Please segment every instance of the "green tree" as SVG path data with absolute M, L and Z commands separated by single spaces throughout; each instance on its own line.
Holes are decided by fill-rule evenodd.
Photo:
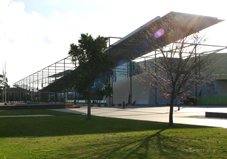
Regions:
M 0 94 L 2 98 L 2 102 L 4 102 L 6 106 L 7 101 L 6 94 L 6 89 L 9 88 L 8 81 L 7 76 L 6 78 L 6 74 L 4 71 L 3 74 L 0 74 Z
M 94 82 L 97 78 L 101 78 L 106 72 L 110 71 L 113 65 L 112 61 L 111 61 L 106 53 L 104 53 L 105 49 L 107 48 L 107 44 L 108 38 L 100 36 L 96 37 L 98 38 L 93 38 L 91 35 L 87 34 L 81 34 L 81 38 L 78 40 L 78 44 L 71 44 L 70 46 L 69 55 L 72 56 L 72 61 L 74 61 L 78 67 L 77 67 L 75 72 L 76 80 L 74 80 L 73 85 L 76 90 L 81 94 L 82 94 L 87 101 L 88 106 L 87 113 L 87 118 L 90 119 L 91 115 L 91 99 L 95 96 L 96 90 L 94 87 Z
M 1 97 L 3 102 L 3 94 L 2 96 L 3 92 L 4 85 L 3 80 L 3 75 L 0 74 L 0 99 Z

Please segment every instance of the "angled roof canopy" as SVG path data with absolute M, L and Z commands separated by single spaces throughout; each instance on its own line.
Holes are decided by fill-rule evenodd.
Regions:
M 123 38 L 110 46 L 105 52 L 110 56 L 117 65 L 118 61 L 123 60 L 132 60 L 143 55 L 155 50 L 156 49 L 167 45 L 187 36 L 197 32 L 206 28 L 222 21 L 222 20 L 212 17 L 198 15 L 188 14 L 176 12 L 171 12 L 162 17 L 157 17 L 140 27 Z M 70 82 L 66 82 L 68 81 L 75 80 L 77 75 L 76 73 L 77 68 L 61 78 L 52 83 L 43 89 L 42 91 L 59 91 L 65 88 L 70 87 Z
M 123 59 L 127 59 L 131 60 L 141 56 L 154 50 L 160 47 L 167 45 L 187 36 L 197 32 L 222 21 L 222 20 L 212 17 L 197 15 L 183 13 L 175 12 L 171 12 L 162 17 L 157 17 L 140 27 L 126 36 L 109 47 L 106 51 L 112 56 L 113 60 L 117 61 Z

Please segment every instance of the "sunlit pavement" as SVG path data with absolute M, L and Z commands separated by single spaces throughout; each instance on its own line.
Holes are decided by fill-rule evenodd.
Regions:
M 120 108 L 95 107 L 94 107 L 92 107 L 91 111 L 92 115 L 98 116 L 109 117 L 117 118 L 132 119 L 138 120 L 153 121 L 164 122 L 168 122 L 169 112 L 169 107 L 154 107 L 132 108 L 128 108 L 124 109 Z M 227 114 L 227 107 L 225 108 L 211 108 L 203 107 L 199 108 L 191 107 L 183 107 L 178 111 L 176 106 L 174 109 L 174 123 L 187 124 L 192 125 L 209 126 L 227 128 L 227 119 L 215 118 L 209 118 L 205 117 L 205 112 L 226 112 Z M 61 109 L 61 111 L 64 111 L 74 113 L 78 113 L 86 114 L 87 110 L 87 106 L 82 106 L 84 107 L 77 108 Z

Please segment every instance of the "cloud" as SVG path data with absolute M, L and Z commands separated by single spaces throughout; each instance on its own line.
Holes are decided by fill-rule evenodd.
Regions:
M 6 61 L 7 67 L 7 74 L 10 85 L 17 81 L 59 60 L 67 56 L 70 44 L 76 42 L 80 36 L 81 33 L 89 33 L 95 36 L 104 33 L 105 35 L 109 34 L 109 26 L 105 27 L 105 23 L 106 15 L 102 15 L 98 18 L 97 15 L 77 15 L 73 10 L 69 10 L 63 13 L 56 10 L 49 16 L 44 16 L 38 12 L 32 11 L 27 12 L 25 9 L 25 4 L 22 2 L 6 0 L 0 2 L 0 27 L 1 25 L 0 34 L 0 54 L 1 58 L 0 63 L 0 69 Z
M 211 15 L 209 8 L 213 9 L 212 15 L 218 17 L 223 14 L 224 9 L 216 10 L 212 8 L 222 7 L 226 6 L 221 4 L 221 7 L 217 4 L 213 5 L 210 3 L 206 10 L 199 7 L 202 5 L 191 1 L 185 1 L 184 4 L 178 0 L 173 1 L 160 0 L 159 2 L 155 2 L 148 0 L 133 1 L 129 0 L 117 0 L 113 1 L 99 0 L 68 0 L 67 2 L 60 0 L 13 0 L 0 0 L 0 70 L 6 60 L 7 68 L 8 78 L 11 85 L 15 82 L 63 58 L 67 56 L 70 44 L 71 43 L 76 43 L 81 33 L 88 33 L 94 36 L 100 35 L 105 36 L 114 36 L 123 37 L 129 33 L 155 17 L 158 15 L 162 16 L 172 10 L 191 13 L 207 15 Z M 213 30 L 213 37 L 223 35 L 226 27 L 226 24 L 216 30 Z
M 29 13 L 25 11 L 25 7 L 22 2 L 4 1 L 0 4 L 1 8 L 0 21 L 1 30 L 0 28 L 0 48 L 1 64 L 2 66 L 6 60 L 7 65 L 7 69 L 8 77 L 10 84 L 16 80 L 18 80 L 66 56 L 68 51 L 70 42 L 74 40 L 72 35 L 77 29 L 76 23 L 72 21 L 77 21 L 77 18 L 73 15 L 69 13 L 62 15 L 57 15 L 50 19 L 42 16 L 37 12 L 33 12 Z

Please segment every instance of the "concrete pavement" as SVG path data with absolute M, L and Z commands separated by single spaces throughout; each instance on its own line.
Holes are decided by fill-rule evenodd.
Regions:
M 128 119 L 140 120 L 151 121 L 164 122 L 168 122 L 169 108 L 170 107 L 147 107 L 131 108 L 121 109 L 123 108 L 107 107 L 92 107 L 91 111 L 92 115 L 97 116 Z M 225 108 L 221 108 L 199 107 L 181 107 L 180 111 L 177 110 L 177 106 L 174 109 L 174 123 L 193 125 L 207 126 L 218 127 L 227 128 L 227 119 L 207 118 L 205 117 L 205 113 L 206 111 L 213 112 L 226 112 L 227 114 L 227 107 Z M 87 110 L 87 106 L 83 106 L 79 108 L 57 109 L 60 111 L 68 112 L 73 113 L 79 113 L 86 114 Z

